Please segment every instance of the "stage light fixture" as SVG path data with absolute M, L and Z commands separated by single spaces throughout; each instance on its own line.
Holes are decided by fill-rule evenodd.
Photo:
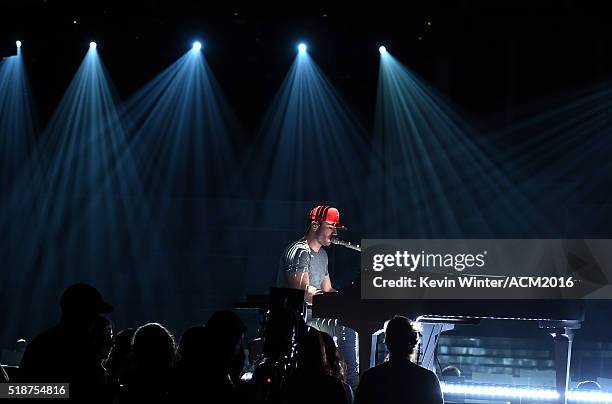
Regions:
M 22 42 L 18 40 L 16 42 L 16 46 L 17 48 L 21 48 L 22 44 Z
M 90 49 L 96 49 L 97 47 L 97 46 L 96 42 L 91 41 L 89 45 Z
M 201 50 L 202 46 L 202 43 L 198 41 L 195 41 L 192 46 L 192 48 L 194 51 L 198 51 Z
M 383 55 L 387 53 L 386 47 L 384 46 L 380 46 L 379 49 L 380 54 Z
M 305 53 L 307 49 L 307 48 L 306 44 L 302 43 L 301 42 L 298 46 L 298 51 L 301 53 Z

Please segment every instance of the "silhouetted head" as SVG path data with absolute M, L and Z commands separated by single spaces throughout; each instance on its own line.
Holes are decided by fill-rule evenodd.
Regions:
M 131 328 L 127 328 L 117 333 L 114 338 L 113 343 L 111 350 L 111 355 L 118 357 L 125 357 L 131 353 L 132 349 L 132 340 L 135 333 L 137 329 Z
M 132 328 L 128 328 L 121 331 L 115 335 L 114 339 L 108 358 L 104 364 L 108 374 L 108 378 L 111 383 L 119 383 L 124 373 L 131 366 L 132 340 L 136 330 Z
M 441 374 L 440 374 L 442 378 L 447 377 L 459 377 L 462 375 L 458 367 L 450 365 L 452 366 L 446 366 L 446 367 L 442 369 Z
M 600 384 L 595 381 L 581 381 L 577 386 L 577 390 L 586 391 L 597 391 L 601 390 L 601 388 Z
M 177 351 L 177 360 L 184 362 L 188 362 L 192 363 L 197 362 L 203 363 L 206 361 L 208 352 L 216 347 L 209 347 L 208 330 L 204 325 L 198 325 L 188 328 L 183 334 L 180 339 L 180 342 Z
M 225 368 L 231 367 L 234 360 L 239 357 L 244 337 L 247 330 L 243 322 L 236 314 L 231 311 L 219 311 L 214 313 L 205 325 L 210 343 L 216 348 L 211 353 L 217 361 L 217 363 Z
M 418 331 L 414 328 L 412 323 L 408 318 L 401 316 L 396 316 L 388 321 L 385 330 L 385 342 L 390 354 L 391 358 L 409 358 L 413 353 L 419 341 Z
M 337 348 L 336 344 L 332 336 L 325 332 L 320 332 L 321 337 L 324 345 L 326 361 L 327 363 L 327 373 L 332 376 L 336 377 L 346 382 L 346 364 L 340 352 Z
M 94 322 L 96 314 L 107 314 L 113 311 L 113 306 L 104 301 L 99 291 L 92 286 L 84 283 L 77 283 L 68 287 L 63 293 L 60 300 L 60 304 L 63 319 L 75 320 L 86 319 Z
M 320 332 L 316 329 L 309 326 L 307 331 L 303 336 L 298 346 L 299 348 L 299 370 L 309 374 L 323 374 L 327 372 L 328 367 L 325 352 L 325 346 Z
M 158 323 L 148 323 L 138 328 L 134 334 L 132 342 L 132 349 L 137 366 L 141 368 L 149 368 L 149 370 L 156 368 L 169 368 L 173 365 L 175 356 L 175 344 L 173 336 L 165 327 Z

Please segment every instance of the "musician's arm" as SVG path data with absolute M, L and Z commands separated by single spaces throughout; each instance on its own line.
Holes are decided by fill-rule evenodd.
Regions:
M 323 280 L 321 284 L 321 290 L 324 292 L 337 292 L 337 290 L 333 288 L 331 284 L 331 280 L 329 275 L 326 275 Z
M 291 288 L 304 290 L 305 294 L 305 298 L 306 302 L 312 304 L 312 297 L 316 294 L 322 291 L 313 286 L 309 285 L 309 272 L 287 272 L 287 279 L 289 287 Z

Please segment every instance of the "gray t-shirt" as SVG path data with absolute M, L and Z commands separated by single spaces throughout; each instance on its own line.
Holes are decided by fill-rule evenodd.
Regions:
M 289 245 L 282 254 L 277 279 L 277 287 L 289 287 L 287 280 L 287 272 L 305 272 L 309 274 L 309 284 L 320 289 L 324 279 L 328 274 L 328 257 L 324 249 L 320 248 L 318 252 L 313 252 L 304 238 Z

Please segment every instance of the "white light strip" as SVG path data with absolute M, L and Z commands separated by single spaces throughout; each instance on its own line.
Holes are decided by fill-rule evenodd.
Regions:
M 441 382 L 441 387 L 444 394 L 450 395 L 454 394 L 477 398 L 481 397 L 517 399 L 517 398 L 535 400 L 550 401 L 559 399 L 559 394 L 555 389 L 547 388 L 514 387 L 510 386 L 456 384 Z M 600 391 L 585 391 L 571 390 L 567 392 L 567 398 L 570 402 L 593 403 L 612 403 L 612 393 Z
M 573 391 L 568 391 L 566 395 L 569 401 L 574 402 L 599 403 L 612 403 L 612 393 L 608 392 L 600 391 L 583 391 L 571 390 Z
M 445 394 L 460 394 L 475 397 L 481 396 L 505 398 L 514 398 L 537 399 L 554 400 L 559 398 L 559 395 L 557 391 L 553 389 L 535 389 L 515 387 L 506 386 L 484 385 L 467 385 L 446 383 L 442 382 L 441 384 L 442 390 Z

